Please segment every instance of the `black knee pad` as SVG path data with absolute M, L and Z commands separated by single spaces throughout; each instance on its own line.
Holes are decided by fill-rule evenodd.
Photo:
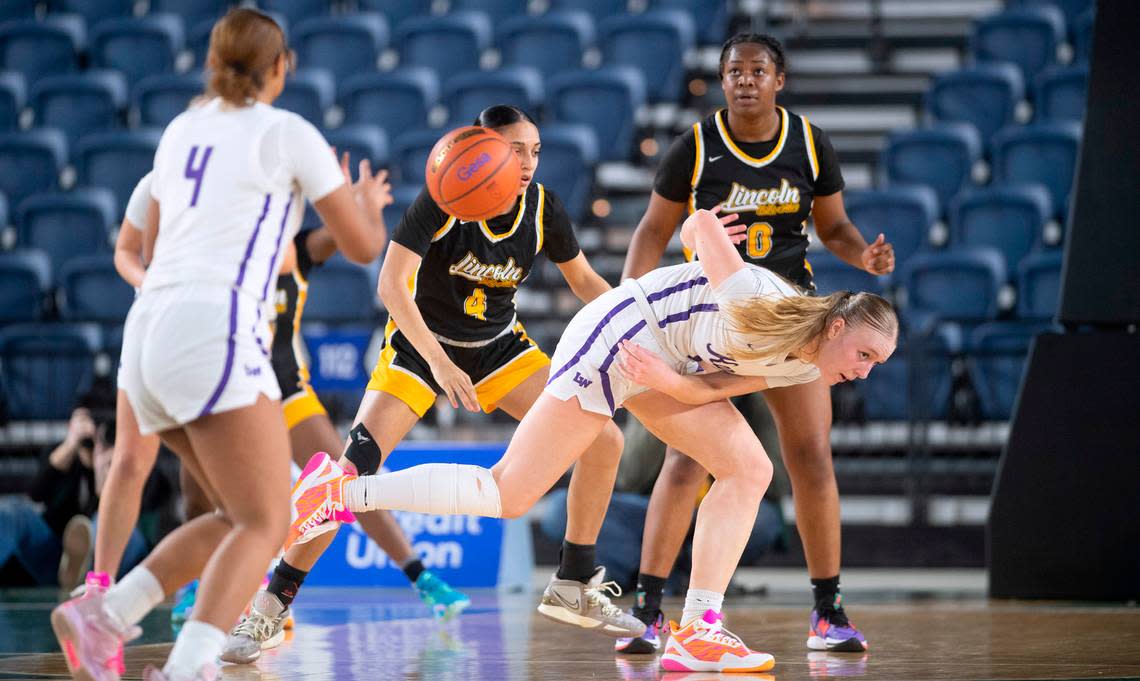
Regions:
M 357 425 L 350 431 L 349 437 L 350 441 L 344 456 L 355 466 L 359 475 L 371 475 L 376 473 L 380 466 L 382 455 L 377 443 L 362 423 Z

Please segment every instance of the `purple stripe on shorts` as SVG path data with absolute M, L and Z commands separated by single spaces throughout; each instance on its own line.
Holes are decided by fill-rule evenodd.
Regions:
M 605 360 L 599 368 L 603 393 L 606 399 L 611 415 L 613 415 L 616 409 L 614 402 L 608 371 L 620 347 L 621 342 L 628 340 L 634 336 L 646 326 L 647 322 L 643 319 L 630 328 L 611 348 Z
M 699 285 L 706 285 L 708 281 L 707 277 L 703 276 L 684 282 L 675 285 L 654 293 L 647 295 L 647 300 L 651 303 L 669 296 L 675 293 L 683 291 Z
M 279 232 L 277 236 L 275 249 L 269 267 L 260 300 L 265 301 L 267 298 L 269 283 L 275 278 L 278 266 L 277 259 L 281 253 L 282 241 L 290 213 L 294 196 L 293 192 L 290 192 L 285 207 L 280 225 Z
M 568 362 L 549 379 L 547 385 L 551 383 L 573 366 L 579 362 L 588 351 L 603 329 L 611 320 L 616 315 L 634 302 L 634 298 L 630 297 L 620 302 L 603 317 L 595 327 L 582 346 Z
M 235 344 L 234 337 L 236 333 L 238 310 L 239 290 L 243 282 L 247 265 L 252 255 L 253 249 L 261 226 L 268 212 L 270 206 L 271 194 L 266 194 L 264 205 L 244 254 L 235 283 L 231 290 L 230 309 L 226 357 L 222 377 L 198 417 L 209 415 L 225 388 L 232 370 L 235 351 Z

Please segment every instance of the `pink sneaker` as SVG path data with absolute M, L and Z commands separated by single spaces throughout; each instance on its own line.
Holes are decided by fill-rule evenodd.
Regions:
M 335 531 L 341 523 L 355 522 L 355 517 L 344 503 L 343 485 L 357 477 L 346 471 L 325 452 L 319 452 L 312 457 L 306 466 L 291 493 L 291 501 L 297 517 L 291 525 L 284 547 L 285 551 L 295 543 L 305 543 L 326 532 Z
M 93 589 L 83 596 L 69 600 L 54 609 L 51 614 L 52 627 L 65 657 L 68 667 L 74 678 L 93 681 L 117 681 L 124 672 L 123 643 L 137 637 L 141 632 L 137 626 L 123 631 L 105 612 L 103 608 L 105 593 L 100 589 Z

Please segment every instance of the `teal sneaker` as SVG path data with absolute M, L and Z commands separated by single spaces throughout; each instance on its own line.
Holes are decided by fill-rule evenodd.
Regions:
M 416 580 L 414 586 L 421 600 L 431 608 L 433 615 L 438 619 L 445 621 L 452 619 L 470 605 L 469 597 L 453 588 L 429 570 L 424 570 Z
M 179 590 L 176 594 L 176 600 L 171 612 L 171 625 L 175 635 L 179 633 L 181 628 L 191 616 L 195 602 L 198 584 L 198 580 L 194 580 Z

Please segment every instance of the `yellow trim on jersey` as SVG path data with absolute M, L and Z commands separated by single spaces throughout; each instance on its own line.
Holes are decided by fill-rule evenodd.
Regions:
M 391 337 L 397 329 L 395 322 L 389 318 L 385 328 L 385 346 L 370 377 L 366 390 L 386 392 L 398 398 L 410 407 L 418 416 L 423 417 L 435 402 L 436 392 L 418 376 L 394 364 L 396 351 L 391 342 Z
M 479 222 L 480 228 L 487 239 L 493 243 L 506 239 L 513 235 L 521 223 L 526 210 L 526 193 L 525 190 L 519 200 L 519 208 L 515 219 L 510 229 L 505 233 L 498 235 L 491 231 L 490 227 L 485 220 Z
M 295 361 L 298 367 L 298 376 L 301 384 L 307 388 L 310 380 L 310 375 L 305 356 L 303 337 L 301 333 L 301 322 L 304 309 L 307 300 L 308 282 L 299 272 L 299 268 L 295 267 L 292 272 L 292 276 L 297 287 L 297 299 L 295 305 L 293 325 L 293 332 L 291 343 Z
M 515 332 L 521 332 L 525 341 L 531 344 L 530 348 L 517 355 L 504 365 L 485 377 L 474 386 L 479 403 L 485 413 L 492 413 L 503 398 L 536 372 L 550 364 L 550 359 L 526 334 L 522 324 L 518 323 L 515 328 Z
M 697 122 L 693 126 L 695 145 L 695 153 L 693 171 L 691 177 L 691 188 L 689 202 L 689 215 L 693 214 L 696 210 L 696 193 L 697 187 L 703 173 L 704 159 L 704 149 L 703 136 L 701 122 Z
M 814 273 L 809 261 L 805 256 L 804 262 L 804 266 L 807 271 L 810 275 L 814 277 Z
M 326 410 L 313 390 L 307 383 L 302 383 L 302 392 L 295 393 L 285 400 L 282 406 L 287 427 L 290 430 L 302 422 L 314 416 L 327 414 Z
M 777 105 L 776 109 L 781 112 L 781 128 L 779 137 L 776 145 L 771 152 L 762 159 L 758 159 L 747 154 L 736 145 L 731 138 L 724 123 L 723 116 L 724 110 L 718 110 L 715 115 L 715 120 L 720 136 L 733 155 L 741 161 L 753 167 L 761 167 L 765 166 L 777 158 L 782 151 L 786 140 L 789 124 L 787 111 Z
M 538 190 L 538 205 L 536 211 L 536 228 L 537 238 L 536 255 L 541 252 L 544 242 L 544 216 L 545 190 L 543 184 L 537 184 Z
M 435 232 L 431 240 L 433 243 L 444 237 L 458 221 L 454 216 L 449 216 L 449 218 L 440 229 Z
M 808 155 L 812 171 L 812 177 L 813 181 L 819 178 L 819 166 L 812 132 L 809 120 L 806 116 L 800 115 L 804 131 L 805 143 L 808 151 Z

